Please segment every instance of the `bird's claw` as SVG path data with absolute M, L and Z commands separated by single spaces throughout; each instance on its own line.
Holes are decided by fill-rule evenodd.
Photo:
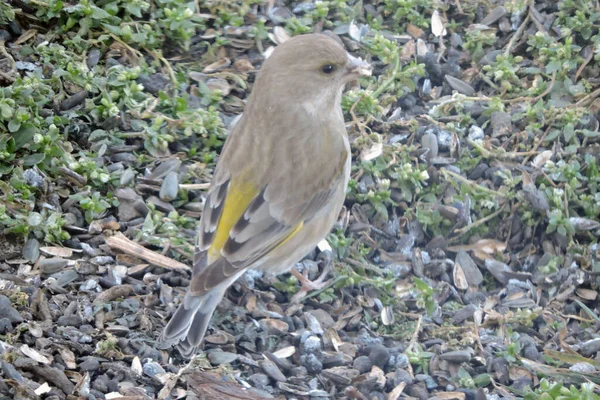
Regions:
M 306 269 L 301 273 L 293 267 L 291 270 L 291 274 L 296 277 L 301 284 L 301 289 L 291 298 L 291 303 L 297 303 L 301 301 L 311 291 L 316 290 L 320 290 L 328 286 L 334 279 L 324 280 L 327 276 L 331 269 L 331 261 L 329 258 L 323 259 L 324 263 L 323 271 L 319 277 L 313 281 L 308 279 L 308 270 Z

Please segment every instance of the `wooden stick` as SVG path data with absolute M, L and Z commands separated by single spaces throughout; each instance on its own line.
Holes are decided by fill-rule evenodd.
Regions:
M 120 232 L 115 234 L 115 235 L 105 238 L 106 243 L 112 248 L 115 248 L 127 254 L 135 256 L 143 259 L 149 263 L 164 268 L 174 270 L 187 271 L 191 269 L 189 266 L 180 262 L 176 261 L 145 248 L 139 244 L 130 240 Z

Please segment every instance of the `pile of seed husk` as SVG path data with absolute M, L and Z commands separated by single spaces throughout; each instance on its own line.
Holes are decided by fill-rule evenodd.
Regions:
M 68 4 L 56 1 L 11 0 L 0 6 L 0 362 L 0 399 L 356 399 L 360 400 L 439 399 L 598 398 L 600 347 L 598 304 L 600 209 L 598 161 L 599 114 L 598 5 L 590 1 L 471 1 L 395 0 L 258 2 L 102 1 Z M 190 362 L 157 341 L 162 329 L 183 298 L 189 279 L 195 233 L 216 160 L 228 128 L 241 113 L 261 64 L 276 45 L 297 34 L 317 31 L 337 37 L 351 53 L 373 63 L 374 75 L 350 86 L 343 105 L 353 150 L 353 172 L 346 205 L 330 237 L 294 267 L 314 281 L 326 270 L 325 288 L 296 297 L 300 284 L 288 274 L 269 279 L 251 270 L 234 284 L 218 307 L 198 356 Z

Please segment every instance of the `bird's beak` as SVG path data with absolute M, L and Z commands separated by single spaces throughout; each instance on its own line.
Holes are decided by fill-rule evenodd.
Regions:
M 348 59 L 347 66 L 348 74 L 354 77 L 363 76 L 371 76 L 372 68 L 370 64 L 364 61 L 359 58 L 355 57 L 348 53 Z

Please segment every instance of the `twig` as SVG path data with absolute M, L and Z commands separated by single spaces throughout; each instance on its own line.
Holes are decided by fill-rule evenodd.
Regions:
M 415 329 L 412 336 L 408 346 L 407 347 L 406 351 L 412 350 L 413 347 L 416 343 L 418 339 L 418 334 L 419 334 L 423 318 L 422 315 L 418 315 L 418 317 Z
M 400 64 L 400 60 L 399 56 L 397 57 L 396 57 L 394 65 L 393 70 L 390 77 L 380 84 L 378 88 L 372 93 L 372 97 L 376 99 L 384 92 L 391 83 L 393 83 L 396 77 L 395 73 L 397 72 Z
M 441 171 L 444 176 L 445 174 L 448 179 L 448 175 L 459 181 L 486 193 L 495 195 L 503 197 L 507 196 L 503 193 L 484 187 L 458 174 L 446 169 L 442 169 Z
M 107 32 L 112 38 L 126 49 L 133 55 L 136 60 L 137 61 L 143 58 L 142 54 L 138 51 L 130 46 L 122 40 L 117 36 L 109 32 Z
M 122 251 L 126 253 L 143 259 L 149 263 L 157 266 L 172 270 L 187 271 L 191 269 L 190 267 L 180 262 L 176 261 L 145 248 L 139 244 L 130 240 L 118 231 L 115 235 L 105 238 L 106 243 L 111 247 Z
M 482 72 L 478 73 L 478 77 L 488 84 L 490 86 L 497 91 L 500 91 L 500 88 L 492 81 L 486 76 L 482 73 L 480 73 Z
M 458 233 L 457 239 L 458 238 L 472 229 L 477 227 L 483 224 L 499 215 L 504 209 L 507 203 L 504 203 L 501 208 L 483 218 L 480 219 L 462 228 L 458 229 L 454 232 Z
M 504 102 L 508 103 L 525 102 L 525 101 L 532 102 L 537 102 L 551 92 L 555 84 L 556 78 L 556 72 L 555 70 L 552 74 L 550 85 L 548 86 L 544 92 L 537 96 L 533 98 L 529 97 L 520 97 L 512 99 L 505 100 Z
M 584 105 L 589 99 L 593 99 L 592 100 L 596 98 L 600 95 L 600 89 L 596 89 L 595 91 L 587 95 L 574 104 L 578 107 Z
M 356 125 L 363 136 L 367 136 L 362 125 L 355 114 L 354 111 L 357 105 L 360 101 L 362 99 L 363 95 L 361 95 L 353 104 L 350 109 L 349 112 L 352 118 L 354 124 Z
M 582 64 L 578 69 L 575 76 L 574 80 L 575 84 L 578 80 L 580 75 L 588 64 L 591 61 L 595 54 L 595 52 L 591 51 L 590 50 L 590 54 L 586 58 Z
M 198 184 L 179 184 L 179 189 L 184 190 L 205 190 L 210 188 L 210 183 L 200 183 Z
M 6 57 L 10 64 L 11 68 L 12 69 L 8 72 L 10 73 L 14 71 L 16 71 L 16 63 L 13 57 L 8 53 L 6 49 L 4 40 L 0 40 L 0 52 Z
M 538 142 L 536 143 L 531 151 L 536 152 L 539 146 L 544 140 L 545 138 L 549 133 L 553 125 L 554 119 L 550 119 L 549 123 L 548 121 L 548 126 L 546 130 Z M 525 165 L 528 161 L 530 157 L 531 156 L 527 156 L 520 165 Z
M 165 68 L 166 68 L 170 78 L 173 85 L 177 85 L 177 80 L 175 76 L 175 74 L 170 64 L 162 55 L 155 51 L 150 50 L 145 48 L 146 51 L 155 58 L 159 62 L 164 64 Z
M 523 22 L 519 27 L 507 45 L 504 54 L 508 55 L 512 52 L 512 48 L 517 40 L 520 38 L 526 26 L 530 19 L 529 13 Z

